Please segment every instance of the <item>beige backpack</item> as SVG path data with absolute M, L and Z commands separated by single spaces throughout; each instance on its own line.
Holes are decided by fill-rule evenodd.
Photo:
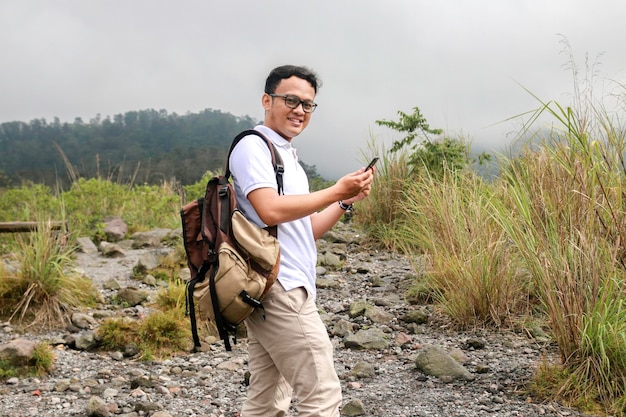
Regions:
M 279 193 L 282 193 L 282 175 L 284 171 L 281 159 L 272 142 L 257 130 L 248 130 L 241 133 L 233 140 L 227 158 L 225 174 L 209 180 L 204 197 L 193 201 L 181 209 L 183 236 L 188 265 L 193 277 L 187 282 L 186 289 L 187 312 L 190 319 L 195 350 L 201 346 L 198 336 L 194 301 L 197 301 L 198 310 L 207 318 L 214 321 L 227 350 L 231 350 L 230 335 L 235 338 L 237 326 L 257 308 L 263 308 L 262 301 L 276 279 L 279 270 L 280 248 L 277 237 L 277 227 L 261 228 L 250 222 L 237 208 L 234 189 L 230 179 L 228 157 L 239 141 L 245 136 L 256 135 L 263 139 L 269 147 L 276 176 Z

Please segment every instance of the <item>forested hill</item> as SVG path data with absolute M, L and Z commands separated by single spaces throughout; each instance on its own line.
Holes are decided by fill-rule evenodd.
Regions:
M 207 170 L 222 171 L 228 149 L 233 138 L 236 134 L 255 125 L 256 121 L 249 117 L 237 117 L 231 114 L 212 109 L 182 115 L 149 109 L 129 112 L 105 118 L 98 116 L 87 123 L 78 118 L 72 123 L 61 123 L 57 117 L 52 123 L 40 118 L 28 122 L 9 122 L 0 124 L 0 186 L 15 186 L 27 181 L 52 185 L 60 184 L 65 187 L 71 182 L 71 176 L 87 178 L 97 176 L 121 183 L 136 184 L 157 184 L 164 180 L 175 180 L 185 185 L 197 182 Z M 315 168 L 304 165 L 310 177 L 318 177 Z

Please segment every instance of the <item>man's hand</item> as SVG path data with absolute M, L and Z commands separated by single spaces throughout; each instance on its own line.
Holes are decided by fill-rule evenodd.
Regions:
M 351 204 L 361 200 L 369 195 L 374 175 L 374 168 L 369 169 L 361 168 L 361 169 L 345 176 L 339 179 L 335 185 L 338 189 L 338 193 L 343 196 L 340 199 L 346 204 Z

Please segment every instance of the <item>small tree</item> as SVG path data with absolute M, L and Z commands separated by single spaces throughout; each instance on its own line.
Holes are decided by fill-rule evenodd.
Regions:
M 406 132 L 407 136 L 394 142 L 389 152 L 397 152 L 406 148 L 410 149 L 408 162 L 414 173 L 424 170 L 437 178 L 441 178 L 445 169 L 456 171 L 468 167 L 472 163 L 469 152 L 469 148 L 463 141 L 446 137 L 438 139 L 432 137 L 442 135 L 443 130 L 431 128 L 418 107 L 413 107 L 413 114 L 407 114 L 401 111 L 396 112 L 400 115 L 399 121 L 377 120 L 378 125 L 388 127 L 399 132 Z M 490 156 L 483 153 L 478 158 L 479 163 L 489 160 Z M 416 139 L 423 139 L 417 143 Z

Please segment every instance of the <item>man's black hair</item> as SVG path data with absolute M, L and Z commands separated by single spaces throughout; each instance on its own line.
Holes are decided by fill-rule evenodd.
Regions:
M 277 87 L 281 80 L 289 78 L 293 76 L 306 80 L 312 85 L 316 94 L 319 87 L 321 87 L 321 82 L 316 73 L 307 67 L 290 65 L 286 65 L 275 68 L 271 71 L 266 80 L 265 89 L 265 93 L 270 94 L 275 93 Z

